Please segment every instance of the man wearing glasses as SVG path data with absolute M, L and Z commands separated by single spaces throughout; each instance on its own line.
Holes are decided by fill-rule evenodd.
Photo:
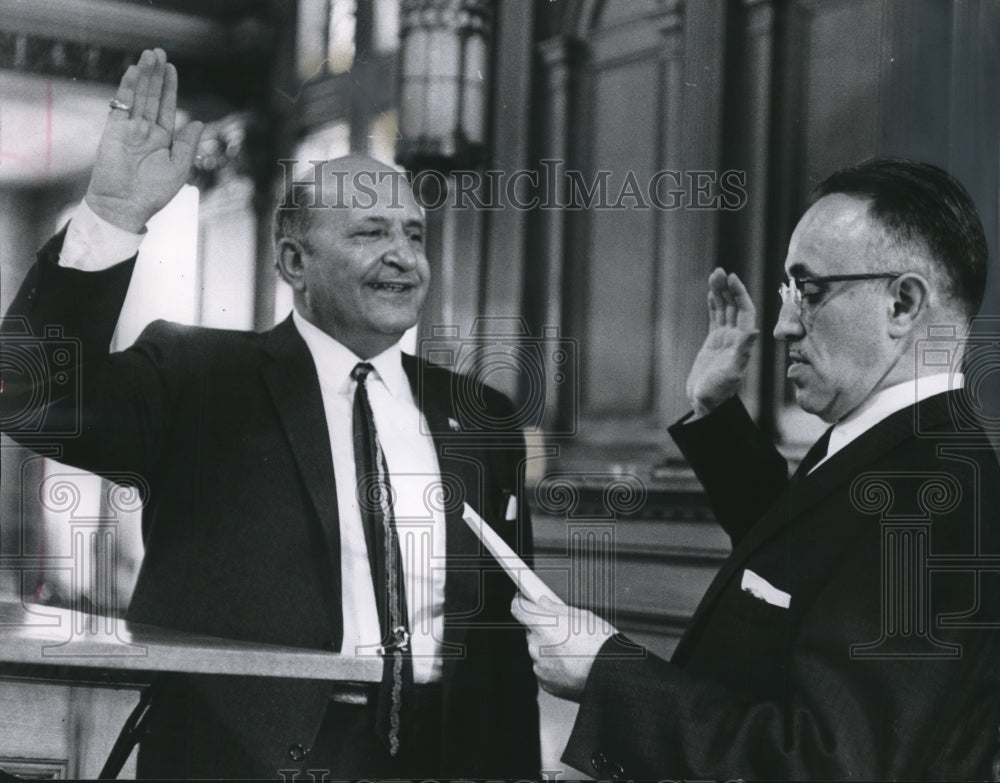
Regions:
M 581 704 L 564 759 L 581 770 L 613 778 L 896 779 L 982 779 L 996 774 L 1000 709 L 1000 469 L 990 443 L 972 415 L 983 392 L 978 381 L 996 369 L 996 353 L 966 339 L 985 292 L 987 251 L 983 230 L 968 193 L 947 173 L 926 164 L 884 158 L 839 171 L 824 181 L 790 239 L 775 338 L 788 344 L 788 378 L 799 406 L 831 425 L 789 478 L 786 461 L 754 423 L 737 396 L 757 334 L 755 309 L 740 279 L 717 268 L 709 277 L 710 332 L 688 378 L 692 412 L 669 429 L 707 491 L 714 513 L 731 537 L 734 550 L 709 588 L 669 663 L 641 649 L 610 628 L 587 634 L 565 630 L 601 626 L 583 610 L 515 599 L 513 613 L 529 627 L 529 646 L 542 687 Z

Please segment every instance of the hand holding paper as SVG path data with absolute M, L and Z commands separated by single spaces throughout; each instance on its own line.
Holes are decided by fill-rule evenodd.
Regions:
M 553 602 L 543 595 L 537 602 L 523 595 L 516 595 L 512 602 L 511 611 L 513 616 L 527 628 L 528 653 L 534 661 L 533 670 L 542 688 L 554 696 L 579 701 L 594 661 L 603 646 L 616 632 L 610 624 L 587 610 Z
M 589 611 L 567 605 L 535 574 L 513 550 L 469 505 L 465 504 L 463 518 L 491 554 L 516 584 L 520 593 L 513 598 L 511 609 L 512 615 L 527 628 L 528 650 L 534 662 L 534 671 L 543 689 L 559 697 L 578 700 L 598 651 L 616 631 L 612 626 Z

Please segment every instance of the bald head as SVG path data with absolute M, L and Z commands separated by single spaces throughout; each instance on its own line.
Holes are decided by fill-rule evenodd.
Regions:
M 276 247 L 282 238 L 296 239 L 308 247 L 308 232 L 315 213 L 329 210 L 370 209 L 378 205 L 393 209 L 409 208 L 415 204 L 406 175 L 387 164 L 366 155 L 351 154 L 322 162 L 313 161 L 313 166 L 301 177 L 293 178 L 290 167 L 285 167 L 285 183 L 282 197 L 275 210 L 273 228 Z

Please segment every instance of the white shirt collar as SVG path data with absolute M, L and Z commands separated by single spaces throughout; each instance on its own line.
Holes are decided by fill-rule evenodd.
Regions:
M 831 434 L 827 454 L 827 458 L 892 414 L 927 398 L 947 391 L 961 389 L 964 385 L 964 376 L 960 373 L 943 372 L 906 381 L 876 392 L 850 414 L 835 424 Z
M 377 356 L 363 360 L 341 343 L 301 316 L 297 310 L 292 310 L 293 321 L 311 353 L 320 381 L 340 393 L 350 393 L 352 381 L 350 376 L 353 369 L 360 361 L 367 361 L 375 367 L 374 376 L 383 382 L 393 398 L 408 394 L 409 380 L 402 366 L 402 352 L 398 341 Z

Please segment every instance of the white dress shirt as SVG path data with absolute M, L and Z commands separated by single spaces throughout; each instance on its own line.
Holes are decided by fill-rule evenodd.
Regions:
M 446 546 L 444 513 L 434 499 L 441 482 L 435 447 L 425 419 L 416 404 L 402 362 L 399 344 L 368 360 L 376 369 L 367 379 L 368 394 L 394 493 L 394 511 L 402 554 L 415 683 L 425 683 L 441 679 Z M 356 496 L 356 474 L 353 446 L 353 397 L 356 384 L 349 376 L 360 358 L 295 312 L 292 317 L 312 356 L 318 374 L 332 453 L 340 524 L 342 592 L 344 631 L 342 651 L 345 655 L 375 655 L 381 638 L 369 558 Z M 58 264 L 84 271 L 102 271 L 136 254 L 145 234 L 134 234 L 105 222 L 83 202 L 73 212 Z
M 826 457 L 814 466 L 813 470 L 861 435 L 892 414 L 934 395 L 963 388 L 964 384 L 964 376 L 960 373 L 953 374 L 944 372 L 905 381 L 877 392 L 856 409 L 843 419 L 837 422 L 832 429 Z
M 434 489 L 441 484 L 435 447 L 422 412 L 417 408 L 397 344 L 367 361 L 375 368 L 366 381 L 373 416 L 385 457 L 394 494 L 394 511 L 403 561 L 415 683 L 440 679 L 445 577 L 445 519 L 440 505 L 433 502 Z M 349 375 L 361 358 L 295 312 L 292 318 L 311 353 L 318 372 L 332 452 L 340 521 L 344 632 L 343 654 L 373 654 L 381 639 L 369 559 L 355 490 L 357 482 L 353 443 L 353 402 L 356 383 Z

